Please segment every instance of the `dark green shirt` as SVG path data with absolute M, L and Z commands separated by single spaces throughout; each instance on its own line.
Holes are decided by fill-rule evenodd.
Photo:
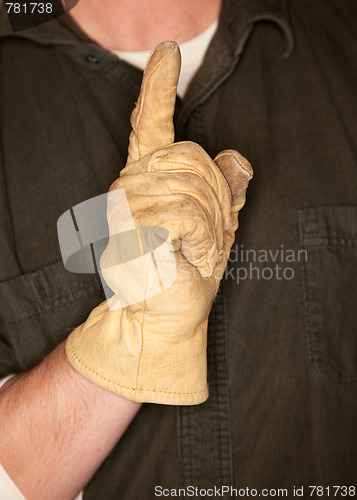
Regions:
M 122 439 L 86 488 L 85 499 L 122 500 L 153 499 L 155 484 L 171 489 L 191 485 L 204 488 L 226 485 L 242 488 L 288 488 L 288 497 L 293 497 L 293 487 L 305 486 L 305 497 L 310 496 L 309 485 L 357 485 L 357 123 L 357 10 L 354 0 L 290 0 L 288 7 L 283 0 L 224 0 L 218 30 L 184 99 L 178 99 L 175 119 L 177 140 L 195 140 L 213 156 L 222 149 L 235 148 L 250 160 L 255 170 L 228 267 L 210 317 L 208 340 L 208 373 L 210 396 L 206 403 L 191 408 L 145 404 Z M 125 164 L 130 128 L 130 115 L 138 95 L 142 73 L 86 37 L 68 16 L 12 35 L 3 12 L 0 31 L 0 376 L 30 368 L 70 333 L 104 297 L 97 275 L 71 274 L 63 268 L 55 225 L 60 215 L 73 206 L 107 190 Z

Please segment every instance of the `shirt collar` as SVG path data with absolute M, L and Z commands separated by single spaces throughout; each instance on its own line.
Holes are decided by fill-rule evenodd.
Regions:
M 293 50 L 294 40 L 289 18 L 287 0 L 268 0 L 264 1 L 258 0 L 243 0 L 244 8 L 250 22 L 255 23 L 259 21 L 274 21 L 282 30 L 285 36 L 286 44 L 284 55 L 287 58 Z
M 282 30 L 285 37 L 285 50 L 282 49 L 282 53 L 285 57 L 289 56 L 293 48 L 293 36 L 289 21 L 286 0 L 223 0 L 219 23 L 217 30 L 206 53 L 203 63 L 194 77 L 185 95 L 183 108 L 181 110 L 176 129 L 179 135 L 183 130 L 190 114 L 198 105 L 203 104 L 232 73 L 239 61 L 241 55 L 246 47 L 246 43 L 253 29 L 254 25 L 260 21 L 271 21 L 276 23 Z
M 287 9 L 287 0 L 223 0 L 218 27 L 205 56 L 203 63 L 194 77 L 186 93 L 176 124 L 177 138 L 181 137 L 188 117 L 196 107 L 205 102 L 230 75 L 234 70 L 244 49 L 255 24 L 261 21 L 268 21 L 275 22 L 282 30 L 285 37 L 286 48 L 283 52 L 285 57 L 289 56 L 293 48 L 293 36 L 289 21 Z M 79 50 L 70 50 L 71 57 L 77 57 L 83 63 L 84 59 L 82 52 L 89 48 L 99 54 L 103 63 L 111 64 L 117 58 L 110 52 L 101 47 L 83 33 L 69 15 L 64 15 L 57 19 L 36 27 L 12 34 L 6 13 L 0 10 L 0 37 L 18 37 L 42 44 L 64 46 L 77 45 Z M 122 79 L 126 73 L 135 70 L 139 89 L 140 83 L 140 71 L 126 64 L 127 68 L 122 68 Z M 93 69 L 103 71 L 103 64 L 99 65 L 91 65 Z
M 287 5 L 287 0 L 223 0 L 220 18 L 220 30 L 226 38 L 229 46 L 236 52 L 240 51 L 240 47 L 243 34 L 247 32 L 255 22 L 262 20 L 269 20 L 277 23 L 284 32 L 286 39 L 286 46 L 285 55 L 289 55 L 293 47 L 293 39 L 288 16 Z M 10 24 L 7 17 L 4 5 L 0 9 L 0 37 L 16 37 L 31 40 L 43 44 L 75 44 L 79 42 L 92 42 L 88 36 L 84 33 L 79 28 L 69 15 L 65 15 L 44 24 L 16 33 L 12 33 Z

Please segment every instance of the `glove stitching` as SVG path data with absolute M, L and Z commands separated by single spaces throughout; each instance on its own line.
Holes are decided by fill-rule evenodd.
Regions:
M 115 386 L 125 389 L 133 391 L 140 391 L 153 392 L 169 394 L 188 395 L 196 394 L 204 392 L 207 392 L 207 389 L 203 389 L 198 391 L 190 392 L 181 392 L 167 391 L 151 389 L 147 389 L 131 387 L 124 386 L 110 380 L 99 374 L 95 371 L 90 368 L 78 358 L 74 351 L 71 338 L 68 339 L 69 344 L 72 354 L 78 362 L 80 364 L 86 369 L 98 377 Z
M 140 368 L 143 351 L 144 343 L 144 326 L 143 328 L 144 323 L 144 319 L 147 303 L 148 302 L 144 301 L 144 305 L 142 315 L 142 322 L 140 323 L 141 333 L 141 348 L 139 358 L 137 373 L 135 387 L 135 391 L 137 390 L 137 386 L 138 382 Z
M 220 206 L 220 202 L 215 191 L 204 176 L 197 170 L 192 165 L 184 163 L 170 161 L 164 160 L 156 160 L 152 165 L 158 164 L 159 163 L 163 163 L 176 165 L 180 165 L 188 167 L 193 167 L 188 169 L 168 170 L 163 171 L 155 169 L 154 171 L 157 172 L 164 173 L 162 172 L 169 173 L 190 173 L 196 175 L 204 180 L 212 190 L 214 195 L 217 200 Z M 230 200 L 232 201 L 232 197 L 230 189 L 228 184 L 226 180 L 223 175 L 225 183 L 228 188 Z M 150 166 L 148 171 L 153 172 L 152 168 Z M 217 182 L 218 186 L 220 184 Z M 172 192 L 174 190 L 169 190 Z
M 157 71 L 159 68 L 174 51 L 175 50 L 175 46 L 173 46 L 168 54 L 167 54 L 165 58 L 160 61 L 160 62 L 155 68 L 145 83 L 144 87 L 142 89 L 142 97 L 139 116 L 137 120 L 138 125 L 137 130 L 137 153 L 139 158 L 141 157 L 140 152 L 140 141 L 138 140 L 140 132 L 141 124 L 141 119 L 143 111 L 145 99 L 146 91 L 149 84 L 154 75 Z
M 224 156 L 228 156 L 232 157 L 233 156 L 244 171 L 248 173 L 251 178 L 251 173 L 247 169 L 242 163 L 239 158 L 235 155 L 231 153 L 222 153 L 217 156 L 216 159 L 218 159 Z
M 199 201 L 201 204 L 203 209 L 208 213 L 208 211 L 205 207 L 205 204 L 201 197 L 197 194 L 191 191 L 181 189 L 177 189 L 169 188 L 171 193 L 184 194 L 190 196 L 197 201 Z
M 174 223 L 183 220 L 187 220 L 187 217 L 179 217 L 177 218 L 173 218 L 166 221 L 160 224 L 158 227 L 162 227 L 167 229 L 166 226 L 167 225 L 172 222 Z M 196 220 L 200 222 L 200 223 L 204 223 L 205 222 L 203 218 L 201 217 L 196 217 L 198 216 L 194 217 L 189 217 L 190 220 Z M 211 234 L 209 234 L 212 243 L 212 247 L 214 243 L 214 240 Z M 183 239 L 181 238 L 180 238 L 181 240 Z M 206 251 L 209 252 L 209 251 L 210 250 Z
M 198 199 L 203 209 L 210 217 L 210 215 L 205 207 L 205 205 L 203 201 L 199 195 L 190 191 L 186 190 L 182 190 L 170 189 L 170 192 L 180 194 L 184 194 L 192 197 L 197 203 Z M 214 244 L 215 241 L 212 235 L 210 233 L 211 245 L 210 249 L 206 252 L 205 256 L 207 261 L 207 263 L 211 271 L 213 271 L 214 267 L 212 264 L 212 258 L 209 256 L 212 251 Z M 204 256 L 200 259 L 202 260 Z
M 170 170 L 165 172 L 176 173 L 193 173 L 197 175 L 202 178 L 207 183 L 207 179 L 202 175 L 200 171 L 195 169 L 195 166 L 190 164 L 178 162 L 170 161 L 163 159 L 158 159 L 152 162 L 152 166 L 159 163 L 164 163 L 176 165 L 181 165 L 190 168 L 187 170 L 181 170 L 183 169 L 175 170 Z M 223 174 L 220 170 L 218 166 L 213 162 L 216 168 L 218 168 L 219 172 L 223 178 L 226 188 L 228 188 L 228 191 L 231 202 L 232 200 L 232 196 L 230 187 L 226 179 Z M 219 182 L 216 176 L 218 172 L 214 172 L 214 176 L 218 186 L 219 186 Z M 217 157 L 228 156 L 233 156 L 228 154 L 222 154 Z M 235 157 L 244 170 L 246 170 L 236 157 Z M 152 168 L 150 166 L 148 171 L 152 172 Z M 216 193 L 213 194 L 217 197 Z M 210 185 L 209 183 L 210 187 L 213 187 Z
M 187 167 L 191 167 L 186 170 L 182 169 L 174 170 L 170 170 L 167 172 L 174 173 L 193 173 L 197 175 L 203 179 L 207 182 L 206 178 L 197 170 L 192 165 L 185 163 L 171 161 L 163 160 L 157 160 L 153 162 L 151 167 L 150 168 L 151 173 L 152 171 L 152 166 L 157 165 L 155 164 L 163 163 L 175 165 L 181 165 Z

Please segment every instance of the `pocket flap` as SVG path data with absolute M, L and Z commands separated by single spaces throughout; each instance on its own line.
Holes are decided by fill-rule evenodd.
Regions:
M 100 280 L 98 275 L 88 274 L 74 274 L 65 270 L 62 260 L 46 266 L 34 272 L 25 274 L 0 283 L 0 293 L 1 315 L 4 330 L 1 334 L 13 353 L 16 362 L 13 371 L 28 369 L 38 362 L 70 333 L 70 331 L 84 321 L 92 309 L 105 299 Z M 9 354 L 0 349 L 0 375 L 4 365 L 8 366 L 8 359 L 2 359 Z

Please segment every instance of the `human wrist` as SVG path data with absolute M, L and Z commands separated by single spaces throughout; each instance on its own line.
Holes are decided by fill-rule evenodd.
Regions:
M 87 483 L 99 466 L 116 444 L 139 409 L 140 405 L 105 391 L 80 375 L 71 367 L 66 358 L 63 341 L 40 363 L 32 369 L 24 373 L 5 390 L 0 399 L 0 433 L 2 437 L 0 449 L 0 461 L 8 474 L 27 498 L 39 500 L 50 498 L 72 499 Z M 30 450 L 32 460 L 28 460 Z
M 121 412 L 123 407 L 123 403 L 128 407 L 132 407 L 133 410 L 140 408 L 141 404 L 133 401 L 129 399 L 106 390 L 86 377 L 82 375 L 79 371 L 75 370 L 68 360 L 65 350 L 66 343 L 64 340 L 52 353 L 58 357 L 59 369 L 63 376 L 63 387 L 67 393 L 67 397 L 76 397 L 77 399 L 80 393 L 80 398 L 84 400 L 87 406 L 91 404 L 100 405 L 105 409 L 110 407 L 114 414 L 116 409 Z

